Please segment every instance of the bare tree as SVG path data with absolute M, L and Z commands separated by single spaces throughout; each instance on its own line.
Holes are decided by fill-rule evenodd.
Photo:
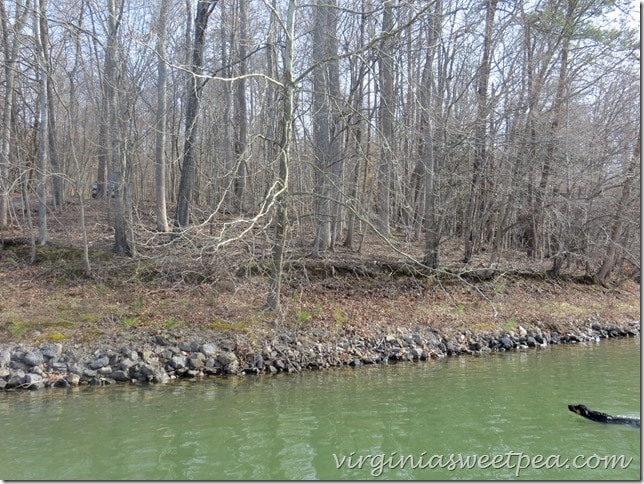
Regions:
M 272 244 L 272 263 L 267 300 L 268 307 L 274 311 L 279 311 L 281 300 L 281 288 L 288 218 L 287 203 L 290 157 L 294 111 L 294 99 L 296 86 L 293 69 L 295 36 L 296 0 L 289 0 L 286 20 L 283 24 L 285 39 L 282 51 L 283 65 L 283 74 L 281 83 L 283 87 L 282 98 L 282 112 L 280 121 L 281 135 L 279 146 L 279 168 L 278 177 L 271 190 L 275 206 L 274 238 Z M 275 15 L 275 10 L 271 9 Z
M 192 49 L 189 84 L 185 120 L 185 138 L 178 196 L 178 202 L 176 214 L 176 222 L 179 227 L 186 227 L 189 223 L 189 211 L 195 180 L 195 155 L 194 151 L 197 138 L 197 123 L 201 91 L 203 87 L 203 80 L 200 76 L 203 63 L 203 56 L 206 30 L 209 18 L 217 3 L 217 0 L 198 0 L 194 26 L 194 38 L 192 42 Z
M 8 222 L 8 213 L 9 195 L 12 183 L 9 178 L 10 158 L 13 124 L 12 115 L 14 111 L 14 90 L 17 65 L 21 44 L 20 37 L 22 29 L 29 15 L 29 1 L 25 5 L 19 0 L 15 1 L 15 20 L 14 25 L 10 27 L 4 0 L 0 4 L 0 20 L 2 28 L 3 51 L 4 57 L 5 89 L 2 123 L 0 130 L 0 227 L 5 227 Z M 10 30 L 12 35 L 10 38 Z
M 482 58 L 477 77 L 476 95 L 477 103 L 477 116 L 475 128 L 474 142 L 475 148 L 474 159 L 467 211 L 465 219 L 464 238 L 464 254 L 463 259 L 465 263 L 470 261 L 482 228 L 481 221 L 485 204 L 485 190 L 486 172 L 488 168 L 487 129 L 490 110 L 488 103 L 488 87 L 490 74 L 494 18 L 498 0 L 486 0 L 486 16 Z
M 157 33 L 157 40 L 156 47 L 158 59 L 157 74 L 158 80 L 156 126 L 155 165 L 155 183 L 156 215 L 157 231 L 166 232 L 170 230 L 167 218 L 166 199 L 166 164 L 165 155 L 167 120 L 167 64 L 166 53 L 168 12 L 170 5 L 170 0 L 160 0 Z
M 383 4 L 381 41 L 379 63 L 379 102 L 380 159 L 378 166 L 378 185 L 376 199 L 377 226 L 383 234 L 388 234 L 390 223 L 389 219 L 391 194 L 394 137 L 395 101 L 394 78 L 394 37 L 393 33 L 394 21 L 392 1 L 387 1 Z
M 47 44 L 46 32 L 42 30 L 42 18 L 46 13 L 46 0 L 36 0 L 34 7 L 34 32 L 38 62 L 39 92 L 40 101 L 39 106 L 38 137 L 38 176 L 37 193 L 38 199 L 39 231 L 38 244 L 43 245 L 48 242 L 47 211 L 47 195 L 46 186 L 48 177 L 47 172 L 49 157 L 49 106 L 48 95 L 50 91 L 48 87 L 48 74 L 46 53 L 45 49 Z
M 338 60 L 336 4 L 334 0 L 322 0 L 316 4 L 312 54 L 313 68 L 313 130 L 315 181 L 316 232 L 312 252 L 312 257 L 319 257 L 321 252 L 334 246 L 338 209 L 338 202 L 342 169 L 342 162 L 339 109 L 340 97 Z

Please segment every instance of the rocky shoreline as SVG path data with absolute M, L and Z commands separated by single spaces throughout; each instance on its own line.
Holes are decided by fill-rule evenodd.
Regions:
M 465 332 L 446 334 L 434 328 L 419 328 L 413 331 L 397 329 L 393 332 L 367 336 L 357 335 L 350 330 L 331 336 L 323 329 L 313 329 L 306 333 L 277 332 L 250 345 L 231 334 L 207 335 L 195 331 L 191 334 L 142 334 L 135 337 L 116 336 L 94 348 L 79 342 L 49 342 L 38 347 L 24 343 L 0 345 L 0 389 L 11 390 L 92 385 L 167 383 L 177 379 L 234 375 L 271 374 L 336 367 L 394 363 L 400 361 L 421 361 L 459 355 L 476 355 L 492 352 L 534 350 L 552 345 L 599 341 L 608 338 L 640 336 L 640 322 L 627 320 L 622 322 L 587 320 L 571 326 L 564 332 L 541 328 L 535 325 L 523 324 L 509 331 Z

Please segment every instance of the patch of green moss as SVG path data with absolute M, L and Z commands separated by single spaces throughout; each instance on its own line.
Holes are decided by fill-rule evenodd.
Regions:
M 8 324 L 8 329 L 12 336 L 16 338 L 21 338 L 25 336 L 30 329 L 34 326 L 30 323 L 22 321 L 15 321 Z

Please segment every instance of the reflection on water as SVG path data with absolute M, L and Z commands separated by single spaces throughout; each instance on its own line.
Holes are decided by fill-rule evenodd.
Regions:
M 392 465 L 402 456 L 428 460 L 431 456 L 503 454 L 508 452 L 569 458 L 580 456 L 623 454 L 633 460 L 627 469 L 523 469 L 519 477 L 534 479 L 640 479 L 640 431 L 626 426 L 608 426 L 590 422 L 566 410 L 567 403 L 580 403 L 614 414 L 638 414 L 640 403 L 640 343 L 638 338 L 524 352 L 447 359 L 433 362 L 285 375 L 222 379 L 178 383 L 162 386 L 64 389 L 0 394 L 0 479 L 371 479 L 380 454 L 381 479 L 502 479 L 515 477 L 517 469 L 488 467 L 484 469 L 412 468 Z

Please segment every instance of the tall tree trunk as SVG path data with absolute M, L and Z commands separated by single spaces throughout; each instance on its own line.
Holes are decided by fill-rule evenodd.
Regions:
M 233 191 L 235 197 L 238 210 L 243 212 L 244 208 L 244 197 L 246 186 L 246 159 L 248 128 L 248 118 L 246 98 L 246 84 L 245 75 L 247 74 L 246 45 L 248 41 L 246 31 L 247 16 L 246 12 L 247 8 L 247 1 L 240 0 L 238 3 L 239 23 L 239 34 L 237 51 L 239 60 L 239 79 L 236 86 L 235 105 L 235 118 L 236 136 L 234 146 L 236 165 L 234 176 Z
M 436 201 L 437 197 L 435 188 L 436 180 L 436 163 L 434 149 L 434 131 L 432 121 L 432 91 L 434 83 L 433 66 L 442 14 L 442 2 L 438 0 L 435 4 L 430 26 L 425 58 L 418 95 L 420 112 L 420 118 L 419 161 L 414 171 L 419 183 L 421 174 L 424 180 L 425 188 L 424 211 L 423 224 L 425 229 L 424 264 L 433 269 L 438 269 L 440 262 L 440 232 L 437 217 Z
M 45 34 L 41 28 L 41 16 L 46 15 L 46 0 L 36 0 L 34 6 L 34 35 L 36 42 L 36 49 L 38 61 L 39 91 L 40 104 L 39 109 L 38 140 L 38 179 L 37 186 L 39 230 L 38 244 L 43 245 L 48 242 L 47 211 L 47 193 L 46 189 L 49 148 L 49 130 L 48 73 L 45 46 L 46 42 Z
M 52 195 L 53 207 L 57 210 L 62 210 L 64 199 L 64 172 L 62 164 L 57 152 L 56 141 L 56 129 L 54 103 L 54 95 L 53 74 L 48 52 L 50 44 L 48 24 L 46 13 L 46 2 L 41 6 L 40 27 L 40 33 L 47 78 L 47 108 L 48 152 L 47 157 L 52 171 L 51 175 L 52 183 Z
M 283 51 L 284 72 L 283 77 L 283 110 L 281 120 L 281 131 L 279 165 L 279 173 L 275 188 L 274 201 L 276 208 L 276 217 L 274 227 L 274 237 L 272 251 L 272 266 L 267 299 L 267 304 L 270 309 L 277 312 L 280 308 L 281 286 L 288 218 L 287 209 L 288 182 L 294 106 L 295 84 L 293 70 L 293 55 L 294 55 L 296 0 L 289 0 L 285 30 L 285 44 Z
M 477 115 L 474 140 L 475 147 L 473 171 L 465 223 L 464 238 L 464 252 L 463 261 L 466 263 L 470 261 L 480 236 L 481 224 L 479 218 L 485 204 L 485 191 L 483 187 L 488 163 L 487 142 L 487 120 L 489 115 L 488 96 L 488 87 L 490 72 L 493 28 L 494 18 L 498 0 L 487 0 L 487 9 L 482 59 L 478 75 L 476 99 L 477 97 Z
M 558 153 L 560 129 L 564 110 L 566 85 L 568 81 L 568 60 L 570 44 L 573 33 L 575 11 L 577 4 L 577 0 L 568 0 L 567 3 L 565 16 L 563 20 L 563 29 L 561 35 L 561 44 L 560 67 L 555 95 L 552 106 L 552 118 L 548 135 L 548 141 L 541 171 L 539 183 L 535 191 L 531 240 L 534 246 L 533 254 L 539 252 L 543 253 L 544 240 L 540 235 L 544 229 L 546 193 L 550 178 L 552 168 Z M 555 256 L 554 265 L 558 263 Z
M 390 223 L 390 208 L 394 134 L 395 93 L 394 88 L 394 68 L 393 63 L 394 53 L 392 32 L 394 27 L 392 2 L 386 1 L 383 7 L 382 33 L 383 37 L 379 59 L 380 104 L 379 111 L 380 141 L 380 155 L 377 178 L 376 213 L 378 217 L 376 225 L 382 234 L 388 235 Z
M 19 0 L 15 1 L 15 21 L 13 27 L 13 38 L 9 41 L 9 23 L 5 7 L 4 0 L 0 0 L 0 20 L 2 28 L 2 37 L 4 49 L 5 96 L 2 108 L 2 122 L 0 126 L 0 228 L 8 226 L 8 215 L 9 195 L 11 184 L 9 177 L 11 141 L 12 128 L 14 123 L 12 118 L 16 69 L 20 46 L 19 36 L 31 10 Z
M 166 232 L 170 231 L 167 217 L 166 198 L 166 168 L 165 153 L 167 122 L 167 77 L 166 46 L 167 40 L 166 36 L 168 12 L 170 5 L 170 0 L 160 0 L 157 34 L 157 51 L 158 61 L 157 72 L 158 78 L 155 157 L 155 187 L 156 209 L 156 219 L 157 231 Z
M 108 36 L 106 44 L 104 76 L 108 126 L 107 132 L 108 140 L 108 155 L 112 172 L 108 192 L 112 193 L 113 188 L 114 206 L 113 220 L 114 224 L 114 240 L 113 251 L 119 255 L 133 256 L 133 252 L 128 236 L 126 223 L 124 195 L 125 191 L 124 181 L 125 177 L 125 143 L 123 138 L 124 134 L 121 126 L 120 105 L 120 82 L 117 70 L 117 59 L 119 43 L 118 35 L 123 9 L 122 2 L 117 13 L 115 0 L 108 0 Z
M 195 170 L 194 147 L 197 136 L 197 119 L 199 107 L 199 97 L 204 83 L 198 76 L 202 70 L 205 33 L 209 17 L 217 3 L 217 0 L 198 0 L 194 28 L 194 39 L 192 45 L 192 53 L 188 94 L 185 121 L 185 141 L 184 146 L 176 216 L 176 222 L 179 227 L 186 227 L 189 223 L 189 212 L 195 180 Z
M 337 220 L 337 202 L 342 169 L 340 148 L 341 138 L 337 134 L 339 130 L 339 118 L 336 107 L 339 100 L 339 75 L 337 63 L 333 58 L 337 56 L 336 21 L 335 0 L 327 0 L 317 3 L 315 11 L 315 23 L 313 37 L 313 62 L 315 67 L 313 73 L 313 135 L 315 166 L 315 181 L 316 233 L 312 253 L 312 257 L 319 257 L 321 252 L 333 246 L 335 238 L 335 220 Z

